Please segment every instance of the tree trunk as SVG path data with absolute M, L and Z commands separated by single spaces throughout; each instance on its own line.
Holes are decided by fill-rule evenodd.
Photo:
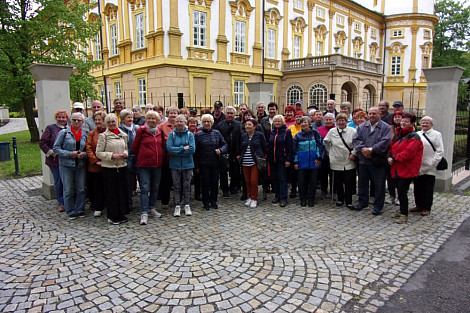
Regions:
M 35 98 L 33 97 L 29 97 L 25 99 L 23 99 L 23 101 L 25 114 L 27 123 L 31 138 L 31 142 L 39 142 L 39 133 L 35 119 L 33 110 L 35 102 Z

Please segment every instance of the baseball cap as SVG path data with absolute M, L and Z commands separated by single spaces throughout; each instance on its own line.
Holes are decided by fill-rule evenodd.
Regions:
M 213 106 L 215 107 L 219 107 L 219 108 L 223 107 L 223 103 L 219 100 L 218 100 L 216 101 L 215 101 Z

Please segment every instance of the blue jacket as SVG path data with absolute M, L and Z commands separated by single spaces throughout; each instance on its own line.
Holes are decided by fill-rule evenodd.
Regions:
M 253 155 L 253 151 L 259 157 L 264 157 L 266 152 L 266 142 L 265 137 L 263 133 L 259 131 L 255 131 L 255 132 L 251 139 L 251 151 L 255 164 L 257 163 L 256 160 L 255 156 Z M 243 158 L 244 155 L 250 142 L 248 134 L 246 132 L 242 134 L 241 141 L 241 145 L 240 149 L 241 151 L 239 161 L 242 162 Z
M 85 158 L 81 159 L 75 158 L 71 158 L 72 151 L 77 151 L 75 137 L 69 126 L 59 132 L 53 146 L 53 150 L 59 157 L 59 166 L 74 167 L 84 167 L 86 166 L 86 153 L 85 149 L 87 134 L 88 133 L 82 130 L 82 136 L 80 140 L 80 150 L 85 156 Z
M 267 158 L 270 163 L 277 163 L 292 162 L 292 149 L 293 141 L 292 137 L 291 130 L 287 129 L 287 125 L 283 125 L 278 128 L 273 128 L 269 137 L 267 152 Z
M 305 132 L 302 130 L 296 134 L 293 141 L 294 161 L 298 166 L 299 170 L 302 169 L 316 169 L 321 168 L 315 166 L 315 159 L 322 160 L 324 155 L 324 146 L 322 142 L 321 136 L 317 130 L 312 129 L 307 132 Z
M 196 133 L 195 138 L 196 146 L 196 150 L 194 158 L 195 162 L 195 166 L 199 168 L 200 166 L 211 167 L 218 166 L 219 162 L 219 157 L 214 150 L 220 149 L 221 153 L 227 153 L 228 146 L 221 133 L 217 130 L 211 128 L 209 131 L 205 129 Z
M 169 135 L 166 144 L 167 151 L 171 156 L 169 166 L 169 168 L 174 169 L 181 170 L 190 169 L 194 168 L 193 154 L 195 153 L 196 147 L 194 136 L 195 135 L 186 128 L 182 131 L 179 131 L 175 128 Z M 189 146 L 190 149 L 184 150 L 184 146 Z
M 366 158 L 362 153 L 362 148 L 371 148 L 377 152 L 375 153 L 385 154 L 388 150 L 390 145 L 392 134 L 391 135 L 390 125 L 380 120 L 377 123 L 373 132 L 371 132 L 371 125 L 370 121 L 366 121 L 366 122 L 358 126 L 356 134 L 353 139 L 353 146 L 357 153 L 356 155 L 359 157 L 359 164 L 368 165 L 372 165 L 371 159 Z

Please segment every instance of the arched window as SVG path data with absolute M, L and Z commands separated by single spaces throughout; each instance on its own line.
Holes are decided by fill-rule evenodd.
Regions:
M 299 100 L 303 101 L 303 91 L 301 87 L 296 85 L 292 85 L 294 86 L 289 87 L 287 91 L 287 104 L 290 105 L 294 105 L 295 101 Z
M 328 91 L 326 86 L 320 83 L 319 83 L 312 85 L 309 91 L 309 106 L 312 105 L 316 106 L 319 109 L 326 107 L 326 103 L 328 99 Z

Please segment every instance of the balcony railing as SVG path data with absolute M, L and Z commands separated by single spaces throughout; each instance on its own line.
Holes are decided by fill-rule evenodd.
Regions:
M 288 72 L 301 70 L 322 69 L 329 69 L 330 62 L 333 61 L 336 63 L 336 69 L 340 68 L 356 70 L 382 75 L 382 64 L 366 61 L 362 59 L 349 57 L 338 54 L 334 54 L 332 55 L 303 58 L 299 59 L 295 59 L 283 61 L 283 71 Z

